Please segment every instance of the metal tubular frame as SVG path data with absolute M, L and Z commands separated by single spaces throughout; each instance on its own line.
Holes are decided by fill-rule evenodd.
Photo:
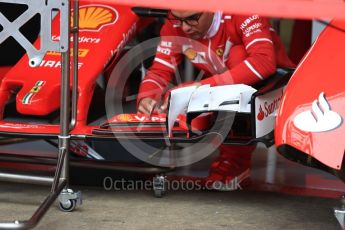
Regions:
M 75 127 L 77 118 L 77 112 L 78 92 L 78 61 L 79 53 L 78 55 L 79 48 L 78 44 L 79 44 L 78 40 L 79 16 L 79 10 L 74 10 L 73 19 L 73 24 L 71 32 L 73 33 L 73 70 L 72 91 L 72 108 L 70 130 L 71 130 Z M 74 9 L 78 9 L 79 7 L 79 2 L 80 1 L 76 0 L 74 2 Z
M 56 199 L 60 193 L 64 188 L 66 186 L 67 182 L 66 180 L 62 180 L 59 185 L 57 189 L 57 192 L 50 193 L 43 202 L 37 209 L 30 219 L 29 220 L 21 221 L 5 222 L 1 222 L 0 225 L 0 229 L 31 229 L 35 227 L 43 217 L 44 215 L 48 210 L 52 204 Z
M 74 126 L 70 119 L 70 44 L 69 39 L 71 30 L 70 27 L 70 21 L 71 13 L 69 0 L 44 1 L 40 0 L 0 0 L 1 3 L 24 4 L 28 5 L 28 10 L 21 15 L 13 22 L 9 22 L 5 16 L 0 13 L 0 23 L 3 27 L 3 31 L 0 32 L 0 42 L 6 40 L 10 35 L 26 50 L 29 57 L 29 65 L 33 67 L 39 65 L 47 51 L 56 51 L 62 53 L 61 58 L 62 65 L 61 70 L 60 132 L 59 139 L 59 150 L 56 170 L 54 178 L 39 176 L 4 173 L 0 173 L 0 180 L 15 182 L 21 182 L 39 184 L 52 184 L 50 193 L 29 220 L 0 222 L 0 229 L 30 229 L 36 226 L 43 217 L 60 193 L 69 193 L 68 185 L 69 171 L 69 147 L 70 135 L 69 136 L 70 127 Z M 37 51 L 32 44 L 28 42 L 20 32 L 18 28 L 29 20 L 38 12 L 41 16 L 41 49 Z M 73 51 L 74 57 L 73 67 L 74 71 L 73 90 L 73 109 L 72 116 L 75 121 L 76 117 L 77 90 L 78 52 L 78 10 L 74 10 L 74 20 L 73 30 L 74 36 L 74 44 L 75 46 Z M 47 23 L 47 20 L 52 21 L 52 12 L 58 9 L 60 14 L 60 42 L 55 42 L 51 41 L 51 23 Z M 79 9 L 78 1 L 75 0 L 74 9 Z
M 29 58 L 29 65 L 32 67 L 38 67 L 47 51 L 68 52 L 67 50 L 69 42 L 69 36 L 65 28 L 69 27 L 67 20 L 69 13 L 70 15 L 68 0 L 49 1 L 39 0 L 0 0 L 0 3 L 9 3 L 27 5 L 28 9 L 11 23 L 4 15 L 0 13 L 0 24 L 4 27 L 0 34 L 0 43 L 1 43 L 11 36 L 25 49 Z M 37 14 L 40 14 L 41 18 L 41 24 L 40 22 L 41 29 L 40 34 L 41 40 L 40 49 L 36 49 L 18 29 Z M 52 12 L 56 12 L 58 9 L 60 13 L 60 41 L 52 41 L 51 36 L 51 23 L 46 23 L 52 21 Z
M 52 184 L 53 180 L 54 179 L 50 177 L 40 176 L 31 175 L 23 174 L 24 175 L 10 173 L 2 172 L 0 172 L 0 180 L 3 181 L 9 182 L 24 183 L 31 184 L 48 185 Z

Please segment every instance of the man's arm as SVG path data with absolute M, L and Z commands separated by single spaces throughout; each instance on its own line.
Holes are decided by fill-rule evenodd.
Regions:
M 149 69 L 144 79 L 140 85 L 137 101 L 139 112 L 143 112 L 147 110 L 147 108 L 139 108 L 144 107 L 158 103 L 161 99 L 162 95 L 165 93 L 169 86 L 169 84 L 172 80 L 172 77 L 176 70 L 178 65 L 181 61 L 180 46 L 175 42 L 173 38 L 174 34 L 174 30 L 172 26 L 169 22 L 165 22 L 167 23 L 162 27 L 161 32 L 161 41 L 157 48 L 156 55 L 154 61 L 152 65 Z M 146 100 L 141 103 L 144 98 L 148 98 L 152 100 Z
M 228 70 L 221 74 L 215 75 L 202 81 L 202 84 L 211 84 L 212 86 L 230 84 L 237 84 L 241 83 L 251 85 L 268 77 L 276 71 L 276 59 L 274 42 L 271 35 L 272 31 L 271 27 L 267 19 L 255 15 L 250 17 L 242 16 L 236 16 L 231 20 L 234 20 L 236 33 L 242 41 L 242 44 L 236 46 L 242 47 L 242 54 L 234 51 L 238 47 L 234 47 L 230 52 L 229 62 L 227 64 Z M 244 56 L 242 61 L 231 67 L 229 64 L 232 58 L 236 58 L 235 55 L 240 55 Z

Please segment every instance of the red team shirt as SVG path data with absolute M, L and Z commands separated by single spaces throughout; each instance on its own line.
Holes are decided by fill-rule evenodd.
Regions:
M 231 84 L 244 84 L 251 85 L 266 78 L 274 73 L 277 67 L 294 67 L 295 65 L 290 61 L 278 36 L 271 27 L 268 19 L 256 15 L 248 16 L 228 15 L 216 12 L 211 27 L 204 38 L 196 40 L 187 38 L 181 28 L 174 25 L 168 20 L 161 30 L 161 41 L 157 48 L 156 56 L 153 62 L 140 86 L 138 98 L 138 103 L 142 99 L 148 97 L 159 101 L 168 88 L 169 83 L 173 82 L 173 76 L 184 55 L 192 62 L 194 66 L 201 70 L 205 73 L 202 79 L 198 79 L 203 84 L 209 84 L 213 86 Z

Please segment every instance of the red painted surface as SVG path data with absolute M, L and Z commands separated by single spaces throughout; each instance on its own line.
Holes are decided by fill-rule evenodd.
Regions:
M 285 17 L 290 18 L 302 18 L 306 19 L 325 18 L 331 18 L 336 17 L 345 19 L 345 2 L 338 0 L 318 1 L 320 0 L 266 0 L 262 1 L 252 0 L 230 1 L 226 0 L 217 0 L 216 5 L 214 0 L 191 0 L 187 1 L 181 0 L 172 1 L 150 0 L 151 1 L 143 0 L 103 0 L 111 4 L 115 3 L 132 6 L 137 6 L 158 8 L 167 9 L 191 10 L 196 11 L 213 11 L 222 10 L 223 12 L 241 14 L 251 14 L 255 13 L 261 15 L 281 18 Z
M 273 0 L 261 1 L 251 0 L 235 1 L 219 0 L 216 5 L 213 1 L 162 1 L 154 0 L 149 2 L 142 0 L 117 0 L 113 1 L 103 0 L 104 1 L 81 2 L 82 9 L 97 5 L 107 9 L 111 8 L 115 9 L 119 16 L 117 20 L 108 22 L 101 25 L 91 26 L 87 24 L 80 33 L 80 37 L 87 39 L 80 43 L 80 59 L 79 86 L 78 119 L 77 126 L 71 134 L 90 134 L 94 127 L 86 126 L 86 117 L 93 92 L 95 80 L 111 57 L 115 55 L 117 48 L 121 48 L 124 42 L 135 33 L 133 25 L 138 22 L 137 16 L 130 12 L 130 7 L 120 6 L 115 6 L 115 2 L 128 5 L 152 6 L 166 8 L 205 10 L 217 10 L 222 9 L 226 12 L 233 12 L 246 14 L 255 12 L 264 15 L 284 17 L 312 18 L 317 17 L 344 17 L 345 3 L 340 1 L 309 1 Z M 330 135 L 324 134 L 310 134 L 297 131 L 290 121 L 296 113 L 308 109 L 312 101 L 317 97 L 321 90 L 325 93 L 330 102 L 333 109 L 344 115 L 344 91 L 345 81 L 341 68 L 344 63 L 345 47 L 337 44 L 342 44 L 344 40 L 344 33 L 328 28 L 321 36 L 307 58 L 302 64 L 289 84 L 277 122 L 276 140 L 278 144 L 289 143 L 334 168 L 341 163 L 342 155 L 344 151 L 343 140 L 339 141 L 339 136 L 343 137 L 344 126 Z M 18 111 L 24 114 L 37 115 L 44 115 L 59 108 L 59 93 L 60 75 L 59 64 L 59 55 L 52 53 L 46 55 L 45 60 L 41 67 L 37 69 L 28 68 L 28 57 L 26 56 L 6 75 L 1 85 L 0 94 L 0 104 L 2 109 L 9 97 L 11 90 L 18 86 L 22 87 L 16 99 Z M 285 185 L 268 185 L 264 183 L 253 183 L 248 189 L 284 192 L 292 194 L 315 194 L 322 196 L 337 197 L 341 192 L 328 190 L 328 192 L 318 189 L 292 187 Z M 49 125 L 14 123 L 0 121 L 0 132 L 36 133 L 41 134 L 59 134 L 59 126 Z M 36 92 L 29 107 L 21 103 L 26 94 L 32 90 Z M 38 80 L 46 82 L 38 89 L 32 89 Z M 320 181 L 318 178 L 308 177 L 306 181 L 310 184 Z M 20 168 L 23 166 L 9 162 L 8 167 Z M 345 28 L 344 22 L 335 22 L 337 26 Z M 0 73 L 6 73 L 9 69 L 2 69 Z M 40 170 L 35 167 L 27 169 Z M 57 27 L 55 23 L 53 33 Z M 112 17 L 117 13 L 111 13 Z M 329 146 L 333 146 L 331 152 Z M 317 146 L 321 143 L 321 147 Z
M 4 79 L 2 78 L 5 77 L 6 73 L 13 67 L 11 66 L 0 66 L 0 80 Z
M 343 72 L 345 56 L 345 48 L 344 44 L 345 36 L 345 32 L 329 27 L 320 35 L 320 36 L 299 65 L 287 86 L 277 118 L 275 133 L 275 139 L 277 147 L 284 144 L 289 145 L 303 152 L 312 156 L 326 165 L 335 169 L 340 169 L 343 158 L 345 147 L 344 136 L 345 138 L 345 126 L 344 122 L 345 116 L 345 78 Z M 336 127 L 330 130 L 314 132 L 299 129 L 294 121 L 297 116 L 306 111 L 312 111 L 312 103 L 317 100 L 322 91 L 325 95 L 331 110 L 342 116 L 342 122 Z M 345 21 L 333 21 L 333 25 L 345 29 Z M 323 109 L 319 100 L 316 105 Z
M 139 23 L 139 18 L 132 12 L 130 7 L 109 4 L 105 5 L 104 2 L 98 1 L 80 1 L 80 7 L 79 58 L 78 92 L 79 92 L 76 129 L 72 133 L 87 134 L 91 133 L 91 128 L 87 126 L 87 116 L 97 77 L 103 70 L 106 64 L 113 58 L 118 58 L 119 54 L 126 44 L 141 28 L 142 23 Z M 4 107 L 8 101 L 13 90 L 19 87 L 21 88 L 16 96 L 16 108 L 18 112 L 24 115 L 44 116 L 58 109 L 60 105 L 60 53 L 52 52 L 48 52 L 43 61 L 38 68 L 31 68 L 28 64 L 28 56 L 26 55 L 8 72 L 2 81 L 0 91 L 0 117 L 3 117 Z M 55 134 L 59 133 L 59 127 L 54 125 L 28 124 L 6 122 L 0 121 L 0 132 L 39 133 L 46 134 L 48 133 Z M 59 36 L 58 15 L 53 22 L 52 40 L 59 41 Z

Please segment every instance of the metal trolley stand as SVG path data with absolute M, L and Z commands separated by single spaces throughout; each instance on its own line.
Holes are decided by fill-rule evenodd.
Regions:
M 69 0 L 0 0 L 0 3 L 17 4 L 27 5 L 28 9 L 16 19 L 11 22 L 0 12 L 0 25 L 4 28 L 0 32 L 0 44 L 11 36 L 25 49 L 29 58 L 29 65 L 32 67 L 38 67 L 47 51 L 52 51 L 61 52 L 61 91 L 60 114 L 60 135 L 58 136 L 59 148 L 56 170 L 54 178 L 38 176 L 19 174 L 0 173 L 0 180 L 6 181 L 31 183 L 36 184 L 51 184 L 51 190 L 49 194 L 35 212 L 30 219 L 22 221 L 18 220 L 4 222 L 0 222 L 0 229 L 29 229 L 35 227 L 39 222 L 58 196 L 60 208 L 64 211 L 71 211 L 81 204 L 81 194 L 68 188 L 68 184 L 69 174 L 68 170 L 69 166 L 69 153 L 70 129 L 73 128 L 76 114 L 77 86 L 77 61 L 78 55 L 74 54 L 78 52 L 78 10 L 74 11 L 74 18 L 72 28 L 70 28 L 70 21 L 71 13 Z M 36 14 L 40 14 L 41 18 L 40 45 L 39 51 L 31 44 L 19 30 L 22 26 Z M 58 15 L 60 18 L 60 41 L 52 41 L 51 36 L 52 18 Z M 72 110 L 70 108 L 71 95 L 70 94 L 70 33 L 73 33 L 73 47 L 74 45 L 73 53 Z M 74 1 L 73 8 L 78 9 L 78 1 Z

